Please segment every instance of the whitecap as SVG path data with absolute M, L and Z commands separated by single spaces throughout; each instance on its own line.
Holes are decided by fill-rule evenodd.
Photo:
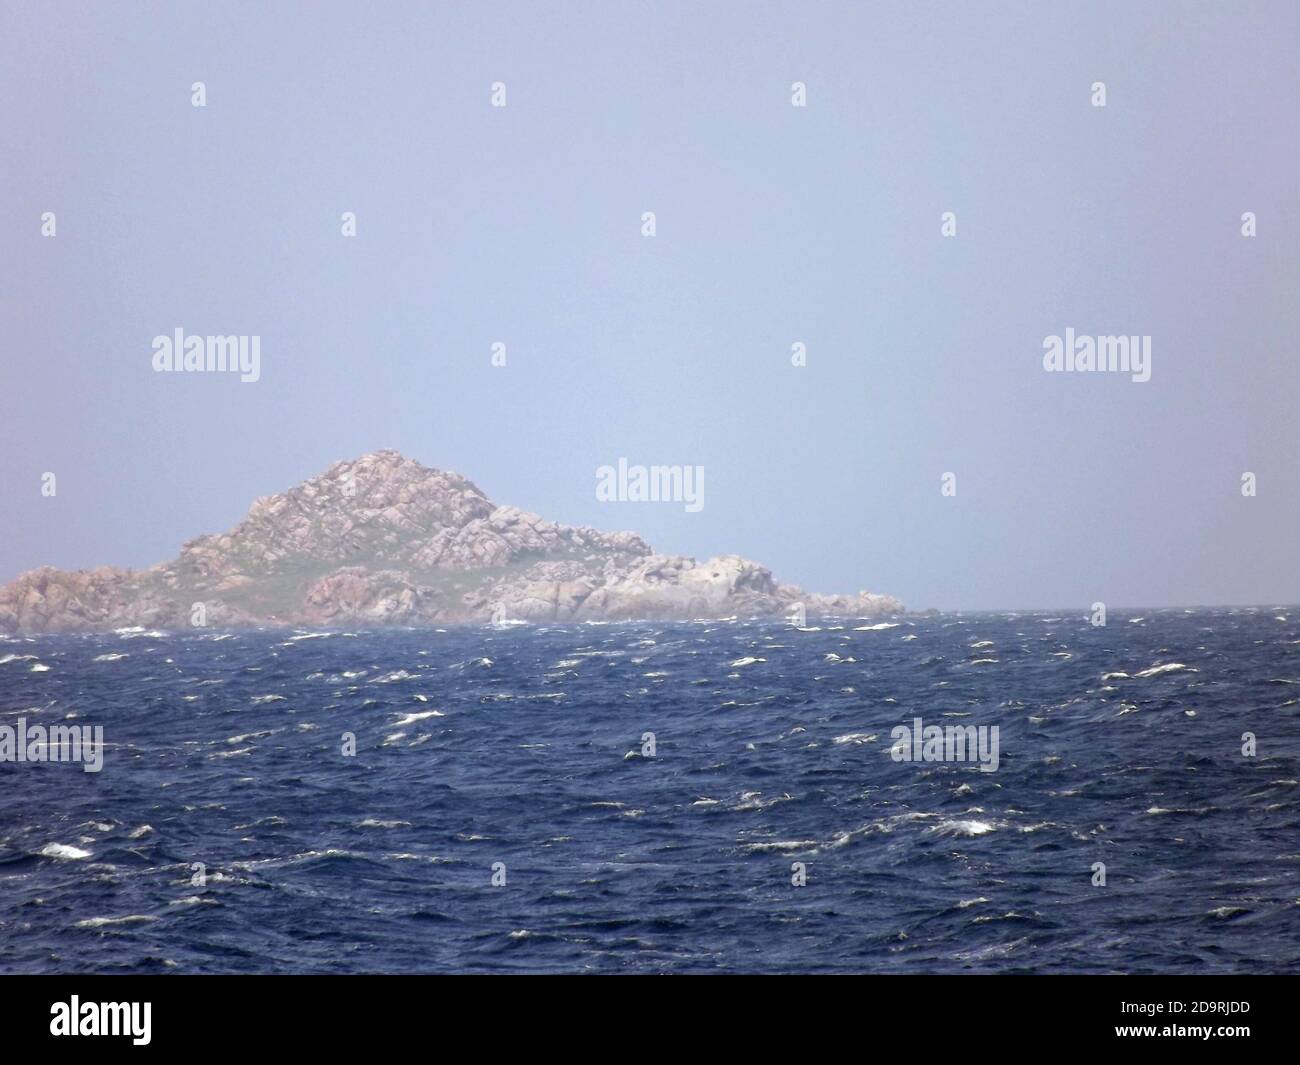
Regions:
M 871 734 L 857 732 L 844 734 L 833 739 L 834 744 L 849 744 L 858 745 L 876 741 L 878 734 Z
M 994 826 L 987 822 L 976 820 L 945 820 L 934 826 L 929 830 L 937 835 L 946 836 L 973 837 L 989 833 L 995 830 Z
M 409 725 L 428 718 L 445 716 L 441 711 L 435 710 L 404 714 L 394 722 L 394 726 L 399 727 Z
M 791 840 L 785 841 L 764 842 L 743 844 L 741 848 L 750 853 L 785 852 L 794 852 L 808 850 L 817 846 L 817 840 Z
M 787 793 L 765 800 L 761 798 L 761 792 L 745 792 L 741 797 L 742 801 L 732 808 L 737 812 L 763 810 L 785 801 L 791 801 L 794 797 Z
M 90 858 L 93 853 L 74 846 L 57 843 L 49 843 L 38 853 L 42 856 L 65 860 L 80 860 Z
M 1182 663 L 1167 663 L 1153 666 L 1147 669 L 1134 674 L 1134 678 L 1146 678 L 1161 675 L 1167 673 L 1189 670 L 1193 672 L 1198 672 Z
M 135 914 L 116 917 L 96 917 L 76 921 L 74 926 L 80 928 L 91 928 L 127 924 L 152 922 L 158 919 L 152 916 Z

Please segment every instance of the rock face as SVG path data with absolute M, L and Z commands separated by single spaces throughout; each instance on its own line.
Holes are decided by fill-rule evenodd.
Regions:
M 705 560 L 657 555 L 637 534 L 559 525 L 514 507 L 494 505 L 473 483 L 456 474 L 427 468 L 389 449 L 342 462 L 287 492 L 256 500 L 244 521 L 225 534 L 201 536 L 184 544 L 177 559 L 138 572 L 110 567 L 69 573 L 48 567 L 28 572 L 0 589 L 0 631 L 22 633 L 107 630 L 140 625 L 148 627 L 286 625 L 339 626 L 422 625 L 514 619 L 548 621 L 709 618 L 790 614 L 800 604 L 807 615 L 877 616 L 902 611 L 899 601 L 882 595 L 818 596 L 775 582 L 767 568 L 734 555 Z

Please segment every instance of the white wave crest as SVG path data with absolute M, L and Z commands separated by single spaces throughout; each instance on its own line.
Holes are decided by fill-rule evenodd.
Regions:
M 74 846 L 57 843 L 48 843 L 39 853 L 43 856 L 63 860 L 82 860 L 92 857 L 91 852 Z

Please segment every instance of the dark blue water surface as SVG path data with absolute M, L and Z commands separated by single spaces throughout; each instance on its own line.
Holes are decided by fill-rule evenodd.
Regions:
M 1300 971 L 1300 613 L 1268 610 L 1119 613 L 1098 629 L 1083 618 L 1040 614 L 947 616 L 880 622 L 632 624 L 368 633 L 124 633 L 0 640 L 0 724 L 102 724 L 108 750 L 98 775 L 71 764 L 0 764 L 0 969 L 10 972 L 713 971 Z M 894 761 L 890 730 L 919 716 L 929 723 L 999 725 L 1000 767 Z M 1243 756 L 1243 732 L 1256 734 L 1257 756 Z M 643 733 L 654 732 L 656 756 L 642 757 Z M 340 753 L 346 732 L 356 735 L 355 757 Z M 794 862 L 805 865 L 807 886 L 792 884 Z M 1106 864 L 1106 886 L 1093 886 L 1095 862 Z M 492 885 L 494 863 L 504 863 L 505 886 Z

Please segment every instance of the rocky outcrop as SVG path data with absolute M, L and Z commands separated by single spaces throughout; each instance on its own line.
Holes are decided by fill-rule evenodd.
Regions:
M 874 616 L 902 611 L 901 603 L 885 595 L 819 596 L 774 581 L 768 568 L 732 554 L 707 560 L 658 555 L 636 534 L 562 525 L 510 506 L 497 506 L 461 475 L 428 468 L 387 449 L 337 464 L 293 489 L 255 501 L 246 518 L 226 534 L 201 536 L 184 544 L 177 559 L 138 572 L 107 567 L 84 571 L 35 570 L 0 588 L 0 632 L 98 631 L 140 625 L 152 627 L 279 625 L 347 626 L 424 625 L 509 619 L 556 621 L 706 618 L 789 614 L 801 606 L 806 615 Z

